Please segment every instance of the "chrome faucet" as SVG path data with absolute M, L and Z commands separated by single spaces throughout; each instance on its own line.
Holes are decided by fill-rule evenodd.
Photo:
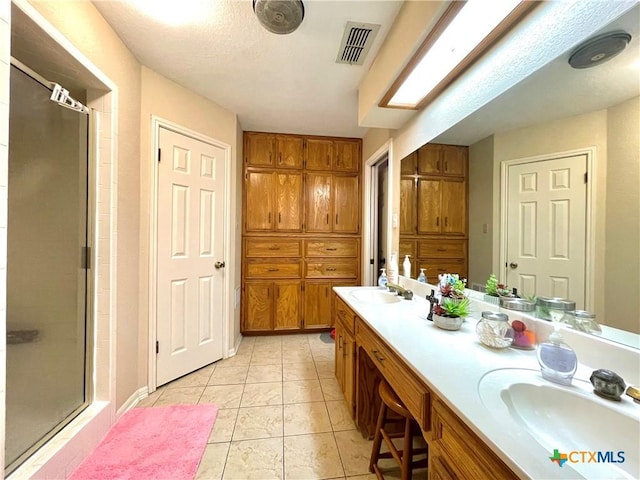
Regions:
M 403 287 L 397 284 L 395 284 L 387 283 L 387 289 L 392 292 L 396 292 L 399 296 L 403 296 L 406 300 L 411 300 L 413 296 L 413 292 L 411 290 L 403 288 Z
M 640 405 L 640 388 L 631 386 L 629 386 L 626 391 L 626 395 L 630 397 L 634 400 L 635 403 L 639 403 Z

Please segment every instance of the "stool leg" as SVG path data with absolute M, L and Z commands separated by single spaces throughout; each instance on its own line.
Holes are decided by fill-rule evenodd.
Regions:
M 383 402 L 381 404 L 377 421 L 372 450 L 369 467 L 369 471 L 374 473 L 374 464 L 378 464 L 377 463 L 379 457 L 382 440 L 382 435 L 381 431 L 384 426 L 386 415 L 386 411 L 387 407 Z
M 412 426 L 412 421 L 408 417 L 405 421 L 404 437 L 403 442 L 403 450 L 401 470 L 401 476 L 402 480 L 411 480 L 412 474 L 413 443 Z

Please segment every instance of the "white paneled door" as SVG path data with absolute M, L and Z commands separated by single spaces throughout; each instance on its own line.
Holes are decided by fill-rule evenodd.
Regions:
M 225 150 L 221 148 L 160 127 L 159 134 L 160 158 L 158 172 L 157 259 L 157 386 L 161 385 L 221 358 L 223 351 L 223 311 L 224 239 Z
M 586 179 L 587 163 L 586 154 L 508 166 L 507 176 L 508 195 L 507 204 L 507 249 L 506 256 L 507 284 L 511 287 L 516 287 L 521 295 L 553 296 L 571 299 L 575 301 L 578 308 L 584 308 L 585 294 L 586 232 Z

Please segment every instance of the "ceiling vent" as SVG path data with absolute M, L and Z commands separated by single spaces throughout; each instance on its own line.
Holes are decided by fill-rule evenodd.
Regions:
M 380 25 L 351 22 L 347 22 L 336 61 L 338 63 L 342 63 L 354 65 L 362 65 L 378 32 Z

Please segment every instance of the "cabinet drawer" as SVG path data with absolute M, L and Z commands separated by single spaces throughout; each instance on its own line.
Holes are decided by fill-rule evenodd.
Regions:
M 335 305 L 335 310 L 336 320 L 341 322 L 348 331 L 353 334 L 355 327 L 355 321 L 356 315 L 346 304 L 339 296 L 336 296 Z
M 310 257 L 357 257 L 358 253 L 358 241 L 355 239 L 329 239 L 325 240 L 305 240 L 305 256 Z
M 430 427 L 430 392 L 423 383 L 419 380 L 375 333 L 360 320 L 356 321 L 356 344 L 363 347 L 378 369 L 400 398 L 424 431 L 428 431 Z
M 301 261 L 281 262 L 275 262 L 254 261 L 248 260 L 245 262 L 246 274 L 246 278 L 299 278 L 301 275 Z
M 334 262 L 310 261 L 306 262 L 306 278 L 335 278 L 340 277 L 353 278 L 358 276 L 358 264 L 357 259 L 353 261 Z
M 245 241 L 245 255 L 247 258 L 266 257 L 275 257 L 279 258 L 286 257 L 301 257 L 301 240 L 293 240 L 261 238 L 247 238 Z
M 427 259 L 434 258 L 466 258 L 467 242 L 466 240 L 449 239 L 433 239 L 429 240 L 422 240 L 418 242 L 418 257 Z
M 442 403 L 440 399 L 435 399 L 433 403 L 433 412 L 432 439 L 445 462 L 460 478 L 498 478 L 506 480 L 518 478 L 462 421 Z

